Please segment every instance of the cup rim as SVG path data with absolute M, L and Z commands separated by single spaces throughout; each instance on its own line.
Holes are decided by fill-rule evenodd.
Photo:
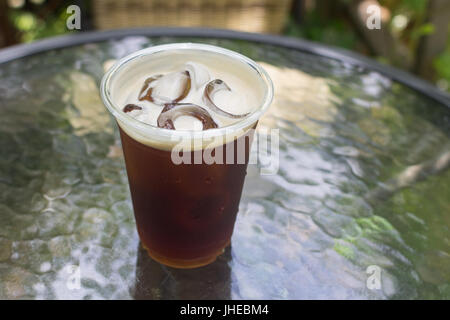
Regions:
M 273 84 L 271 78 L 265 70 L 253 60 L 241 54 L 234 51 L 213 45 L 197 43 L 172 43 L 170 44 L 158 45 L 136 51 L 118 60 L 104 75 L 101 81 L 100 88 L 101 99 L 108 110 L 116 119 L 126 125 L 131 127 L 146 136 L 162 138 L 162 139 L 185 138 L 188 136 L 194 139 L 206 139 L 224 135 L 232 131 L 244 130 L 252 125 L 258 120 L 271 104 L 273 97 Z M 263 81 L 266 87 L 262 104 L 254 111 L 249 115 L 237 122 L 227 126 L 200 131 L 188 130 L 172 130 L 164 128 L 160 128 L 140 121 L 125 113 L 120 111 L 121 109 L 116 106 L 111 97 L 110 87 L 114 79 L 114 75 L 124 66 L 133 60 L 145 55 L 149 55 L 170 50 L 200 50 L 225 55 L 240 60 L 248 65 L 257 72 Z

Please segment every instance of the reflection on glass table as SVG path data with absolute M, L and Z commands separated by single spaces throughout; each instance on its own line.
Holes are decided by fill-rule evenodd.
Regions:
M 0 65 L 0 210 L 0 298 L 137 299 L 328 299 L 450 298 L 450 171 L 450 109 L 411 89 L 376 72 L 335 60 L 272 45 L 234 40 L 127 37 L 123 39 L 82 45 L 37 54 Z M 279 168 L 273 175 L 260 175 L 261 166 L 253 165 L 249 167 L 231 247 L 212 265 L 196 270 L 180 270 L 164 267 L 149 259 L 139 246 L 117 128 L 100 101 L 98 87 L 105 65 L 133 51 L 155 44 L 179 41 L 205 42 L 235 50 L 261 62 L 274 80 L 276 93 L 273 105 L 260 122 L 258 135 L 264 135 L 270 129 L 279 129 Z M 380 289 L 367 286 L 373 266 L 380 269 Z

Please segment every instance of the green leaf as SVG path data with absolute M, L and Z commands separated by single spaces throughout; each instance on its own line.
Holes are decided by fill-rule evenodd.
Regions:
M 425 23 L 413 31 L 411 35 L 412 38 L 417 38 L 423 36 L 429 35 L 434 33 L 435 31 L 435 26 L 431 23 Z

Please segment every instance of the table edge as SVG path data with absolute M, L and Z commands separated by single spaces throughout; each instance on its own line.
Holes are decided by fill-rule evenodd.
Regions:
M 51 50 L 60 49 L 87 43 L 99 42 L 131 36 L 164 37 L 162 36 L 205 38 L 213 38 L 237 40 L 241 40 L 279 46 L 325 57 L 358 66 L 375 71 L 387 77 L 405 85 L 438 102 L 450 108 L 450 94 L 439 89 L 429 82 L 410 73 L 391 66 L 384 65 L 355 52 L 302 39 L 269 34 L 252 33 L 222 29 L 204 28 L 166 27 L 153 27 L 151 28 L 138 28 L 118 29 L 103 31 L 90 31 L 54 37 L 36 41 L 32 43 L 15 45 L 0 50 L 0 64 L 6 63 L 21 58 Z

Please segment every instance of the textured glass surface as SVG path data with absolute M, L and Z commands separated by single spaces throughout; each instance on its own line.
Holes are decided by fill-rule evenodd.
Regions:
M 0 65 L 0 298 L 126 299 L 139 298 L 162 299 L 182 298 L 191 299 L 271 299 L 340 298 L 345 299 L 450 298 L 450 110 L 402 85 L 374 72 L 340 62 L 286 49 L 240 41 L 189 39 L 222 46 L 242 53 L 262 63 L 275 81 L 275 102 L 259 124 L 260 136 L 265 134 L 264 128 L 278 128 L 280 136 L 279 169 L 275 175 L 261 175 L 258 165 L 250 165 L 231 246 L 214 264 L 195 270 L 178 270 L 162 266 L 152 261 L 139 246 L 117 126 L 100 101 L 98 89 L 105 62 L 153 44 L 184 41 L 188 39 L 128 37 L 118 41 L 109 41 L 47 52 Z M 381 288 L 373 287 L 373 268 L 381 271 Z

